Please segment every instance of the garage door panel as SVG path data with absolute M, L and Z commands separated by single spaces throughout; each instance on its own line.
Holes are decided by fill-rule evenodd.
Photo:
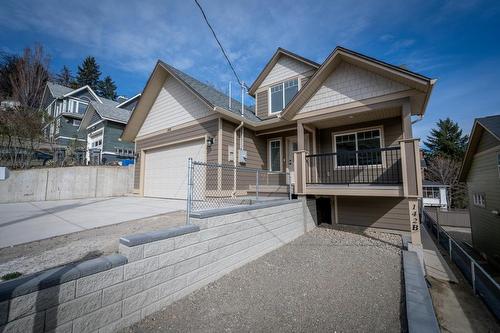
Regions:
M 206 162 L 206 149 L 204 139 L 190 142 L 158 149 L 147 151 L 145 155 L 144 188 L 144 195 L 151 197 L 174 198 L 185 199 L 187 192 L 187 161 L 189 157 L 196 161 Z

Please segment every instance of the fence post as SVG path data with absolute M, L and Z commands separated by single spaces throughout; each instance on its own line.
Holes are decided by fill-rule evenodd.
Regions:
M 192 201 L 192 193 L 193 179 L 192 181 L 193 173 L 193 162 L 192 158 L 188 158 L 188 171 L 187 178 L 188 176 L 187 183 L 187 197 L 186 218 L 186 224 L 190 224 L 190 217 Z
M 289 200 L 293 199 L 292 198 L 292 190 L 291 175 L 289 171 L 287 174 L 288 180 L 289 187 L 288 185 Z
M 440 243 L 440 239 L 439 235 L 440 231 L 439 228 L 440 230 L 439 217 L 439 209 L 437 209 L 436 212 L 436 221 L 437 237 L 438 246 Z
M 474 295 L 476 295 L 476 291 L 475 278 L 475 266 L 474 262 L 470 257 L 471 267 L 471 275 L 473 291 Z
M 448 233 L 449 245 L 449 253 L 450 259 L 453 263 L 452 254 L 452 242 L 451 237 Z
M 257 169 L 256 172 L 256 200 L 260 199 L 259 198 L 259 169 Z

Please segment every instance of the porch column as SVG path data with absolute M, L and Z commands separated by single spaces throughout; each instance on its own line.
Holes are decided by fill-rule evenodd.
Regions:
M 420 164 L 419 143 L 418 139 L 404 139 L 400 141 L 402 167 L 404 196 L 408 199 L 409 207 L 410 225 L 412 245 L 421 245 L 420 226 L 420 222 L 418 210 L 418 200 L 421 196 L 422 186 Z
M 419 204 L 418 199 L 422 197 L 422 178 L 420 164 L 419 139 L 414 139 L 412 134 L 411 113 L 411 105 L 409 100 L 402 103 L 402 109 L 401 114 L 402 122 L 403 140 L 400 141 L 403 181 L 403 186 L 404 196 L 408 199 L 411 236 L 412 245 L 421 245 L 420 223 L 419 210 Z
M 300 151 L 304 150 L 304 128 L 303 124 L 301 122 L 297 122 L 297 147 L 298 151 Z
M 411 116 L 411 106 L 409 101 L 404 101 L 402 107 L 402 111 L 401 115 L 402 119 L 402 123 L 403 139 L 409 139 L 413 137 L 412 131 Z

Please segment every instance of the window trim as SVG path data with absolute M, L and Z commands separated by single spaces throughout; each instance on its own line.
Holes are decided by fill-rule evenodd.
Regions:
M 267 140 L 267 153 L 268 157 L 267 159 L 269 172 L 282 172 L 283 166 L 282 167 L 283 155 L 283 145 L 282 141 L 283 141 L 281 137 L 276 137 L 278 138 L 271 138 Z M 271 170 L 271 142 L 280 142 L 280 157 L 279 170 Z
M 291 81 L 293 80 L 297 80 L 297 85 L 298 89 L 297 94 L 299 90 L 300 92 L 301 86 L 301 76 L 294 76 L 296 77 L 291 77 L 281 81 L 276 82 L 270 85 L 266 88 L 268 95 L 268 116 L 275 116 L 281 113 L 286 106 L 285 101 L 285 85 L 284 87 L 285 82 Z M 271 101 L 272 103 L 271 94 L 271 88 L 276 86 L 281 84 L 282 88 L 282 95 L 283 109 L 279 111 L 273 112 L 272 113 L 272 108 Z
M 356 151 L 358 150 L 357 133 L 369 131 L 374 130 L 380 130 L 380 149 L 385 148 L 385 144 L 384 135 L 383 125 L 377 125 L 377 126 L 355 129 L 348 130 L 336 132 L 332 132 L 332 149 L 333 153 L 337 153 L 336 148 L 336 137 L 339 136 L 354 134 L 356 138 Z M 352 165 L 340 166 L 337 165 L 337 155 L 334 156 L 334 169 L 343 169 L 355 166 L 356 167 L 378 167 L 385 168 L 386 166 L 384 155 L 386 155 L 382 152 L 382 164 L 358 165 L 358 159 L 356 165 Z

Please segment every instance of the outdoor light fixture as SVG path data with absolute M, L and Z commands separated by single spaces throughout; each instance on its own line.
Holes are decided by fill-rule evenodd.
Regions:
M 207 143 L 207 147 L 211 147 L 214 143 L 214 138 L 212 137 L 208 137 L 206 143 Z

